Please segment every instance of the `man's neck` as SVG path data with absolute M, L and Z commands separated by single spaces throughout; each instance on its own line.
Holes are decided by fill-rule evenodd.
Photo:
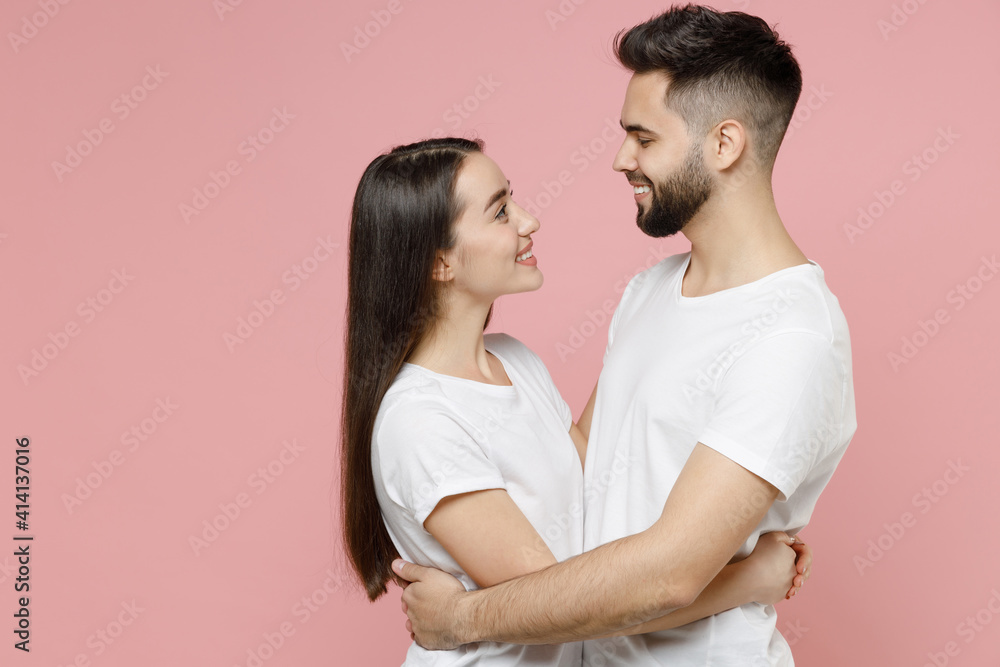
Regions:
M 806 263 L 808 259 L 796 245 L 784 227 L 769 190 L 728 198 L 722 202 L 708 202 L 703 210 L 685 227 L 684 234 L 692 242 L 691 259 L 683 280 L 682 291 L 683 296 L 701 296 L 753 282 L 782 269 Z

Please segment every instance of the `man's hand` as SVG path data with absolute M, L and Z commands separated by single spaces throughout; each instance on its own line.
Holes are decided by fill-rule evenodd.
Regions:
M 461 643 L 458 624 L 462 617 L 458 612 L 460 602 L 467 593 L 462 583 L 450 575 L 435 569 L 420 566 L 398 559 L 392 563 L 392 570 L 404 580 L 410 582 L 403 588 L 402 607 L 407 616 L 406 628 L 412 638 L 423 648 L 431 650 L 444 650 L 457 648 Z
M 647 530 L 624 537 L 535 572 L 474 591 L 463 592 L 459 582 L 439 571 L 396 562 L 393 572 L 410 582 L 402 596 L 415 640 L 427 649 L 447 649 L 469 642 L 490 641 L 524 644 L 550 644 L 581 640 L 613 634 L 692 604 L 759 524 L 779 493 L 776 487 L 709 446 L 697 443 L 666 500 L 661 518 Z

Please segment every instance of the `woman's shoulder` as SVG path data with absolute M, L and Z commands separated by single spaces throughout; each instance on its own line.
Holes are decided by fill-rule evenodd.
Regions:
M 439 380 L 430 374 L 422 372 L 420 368 L 409 364 L 404 364 L 382 399 L 379 411 L 379 418 L 392 414 L 394 418 L 405 419 L 414 413 L 424 413 L 437 410 L 449 404 Z
M 486 346 L 489 351 L 497 353 L 512 364 L 519 373 L 533 382 L 542 384 L 546 386 L 552 384 L 551 376 L 545 363 L 540 356 L 519 340 L 507 334 L 498 333 L 496 334 L 486 334 L 485 339 Z
M 399 392 L 385 397 L 380 405 L 373 428 L 374 444 L 378 449 L 392 449 L 413 447 L 415 440 L 441 438 L 452 438 L 468 431 L 466 421 L 457 406 L 432 393 L 416 392 Z
M 527 363 L 535 363 L 541 360 L 529 347 L 519 340 L 504 332 L 484 334 L 484 342 L 486 349 L 492 352 L 496 352 L 508 359 L 522 364 Z

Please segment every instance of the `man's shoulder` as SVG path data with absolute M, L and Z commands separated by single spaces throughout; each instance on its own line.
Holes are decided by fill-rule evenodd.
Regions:
M 849 335 L 845 318 L 837 298 L 828 287 L 822 268 L 811 260 L 808 265 L 800 265 L 776 273 L 771 280 L 765 280 L 757 296 L 770 304 L 766 308 L 776 312 L 767 314 L 777 320 L 773 329 L 776 333 L 780 331 L 810 333 L 821 337 L 832 343 Z
M 691 252 L 686 252 L 668 256 L 636 274 L 630 279 L 626 287 L 626 292 L 633 293 L 640 290 L 649 289 L 672 279 L 678 272 L 682 272 L 686 266 Z
M 637 275 L 644 275 L 648 277 L 657 278 L 667 277 L 675 273 L 684 269 L 690 257 L 690 251 L 682 253 L 666 256 L 655 264 L 644 270 Z

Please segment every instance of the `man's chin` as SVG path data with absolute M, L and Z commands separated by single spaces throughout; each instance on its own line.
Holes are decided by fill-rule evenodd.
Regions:
M 643 233 L 652 238 L 668 238 L 682 231 L 686 225 L 686 224 L 676 228 L 671 227 L 663 230 L 658 229 L 652 230 L 647 227 L 644 223 L 645 216 L 640 213 L 636 219 L 636 224 Z

